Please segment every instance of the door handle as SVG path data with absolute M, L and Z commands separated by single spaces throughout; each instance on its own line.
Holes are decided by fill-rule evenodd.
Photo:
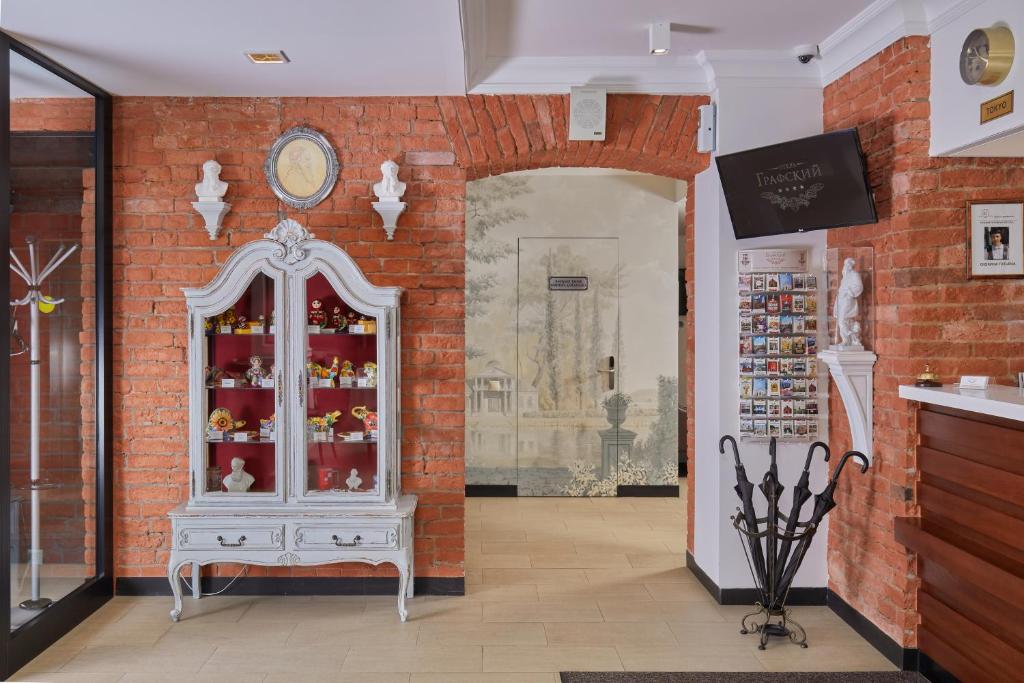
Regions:
M 608 356 L 606 360 L 608 367 L 606 368 L 598 368 L 598 372 L 606 374 L 608 377 L 608 390 L 615 390 L 615 360 L 614 356 Z

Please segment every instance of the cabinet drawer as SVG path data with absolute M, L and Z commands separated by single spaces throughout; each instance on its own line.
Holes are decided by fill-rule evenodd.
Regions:
M 295 549 L 328 550 L 339 548 L 390 549 L 398 548 L 399 525 L 381 524 L 379 525 L 306 525 L 297 527 L 295 533 Z
M 222 527 L 182 527 L 178 532 L 178 549 L 207 550 L 229 549 L 238 550 L 274 550 L 283 549 L 284 527 L 280 525 L 233 525 Z

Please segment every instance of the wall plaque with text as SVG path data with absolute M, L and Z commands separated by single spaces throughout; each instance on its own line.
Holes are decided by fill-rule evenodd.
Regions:
M 984 124 L 991 121 L 1012 113 L 1014 109 L 1014 90 L 984 102 L 980 106 L 980 124 Z
M 589 284 L 589 278 L 586 276 L 548 276 L 548 289 L 551 291 L 584 291 L 588 290 Z

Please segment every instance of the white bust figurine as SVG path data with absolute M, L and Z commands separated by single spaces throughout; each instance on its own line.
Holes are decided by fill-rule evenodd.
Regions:
M 201 182 L 195 185 L 195 190 L 199 201 L 204 202 L 220 202 L 227 191 L 228 183 L 219 179 L 219 175 L 222 169 L 221 165 L 216 161 L 211 159 L 203 163 L 203 178 Z
M 861 327 L 857 319 L 859 315 L 858 297 L 863 293 L 863 282 L 861 276 L 854 268 L 856 261 L 852 258 L 846 258 L 843 265 L 842 278 L 837 291 L 833 309 L 833 314 L 836 321 L 836 336 L 833 348 L 863 350 L 860 335 Z
M 228 492 L 247 492 L 254 482 L 255 478 L 244 470 L 245 460 L 236 456 L 231 461 L 231 473 L 224 479 L 223 483 Z
M 387 160 L 380 166 L 383 176 L 382 180 L 374 185 L 373 188 L 375 193 L 381 201 L 394 202 L 398 202 L 401 197 L 404 193 L 406 188 L 406 184 L 398 180 L 397 176 L 399 168 L 398 164 L 391 160 Z
M 358 475 L 358 471 L 356 468 L 352 468 L 350 472 L 350 476 L 346 480 L 346 484 L 350 490 L 358 490 L 362 483 L 362 479 Z

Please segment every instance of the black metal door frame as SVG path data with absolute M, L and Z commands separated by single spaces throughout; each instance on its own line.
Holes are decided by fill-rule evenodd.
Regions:
M 0 32 L 0 197 L 10 197 L 10 55 L 12 51 L 95 97 L 95 142 L 96 176 L 95 197 L 96 379 L 96 575 L 77 589 L 59 600 L 14 632 L 10 631 L 10 540 L 11 528 L 9 523 L 0 524 L 0 677 L 4 680 L 73 628 L 113 596 L 113 572 L 112 397 L 112 99 L 109 93 L 5 33 Z M 0 510 L 8 521 L 11 501 L 10 460 L 10 413 L 9 400 L 0 400 Z M 10 280 L 3 276 L 0 286 L 0 329 L 10 329 Z M 10 335 L 2 335 L 5 340 L 0 358 L 0 382 L 5 389 L 9 381 Z M 10 209 L 0 212 L 0 246 L 5 254 L 10 248 Z

